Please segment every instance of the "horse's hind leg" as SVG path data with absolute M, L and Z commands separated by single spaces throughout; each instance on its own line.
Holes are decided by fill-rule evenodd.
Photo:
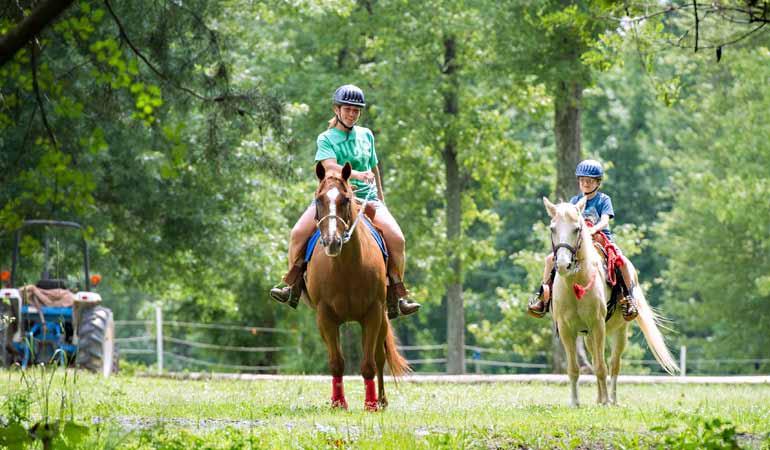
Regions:
M 563 326 L 558 326 L 561 331 L 559 335 L 566 354 L 567 370 L 570 381 L 570 406 L 575 407 L 579 407 L 578 395 L 577 391 L 579 374 L 579 368 L 577 356 L 576 341 L 576 335 L 571 332 L 566 330 Z
M 317 324 L 322 337 L 327 347 L 329 368 L 333 378 L 332 383 L 332 394 L 331 403 L 333 408 L 338 408 L 349 409 L 344 394 L 343 376 L 344 372 L 344 360 L 340 343 L 339 330 L 339 324 L 330 318 L 328 313 L 325 309 L 325 305 L 319 305 L 317 313 Z
M 380 336 L 380 331 L 384 316 L 383 306 L 379 304 L 375 304 L 369 310 L 361 323 L 362 327 L 362 337 L 363 355 L 361 365 L 361 373 L 364 379 L 365 389 L 365 409 L 371 411 L 376 411 L 378 408 L 377 396 L 374 385 L 374 377 L 376 372 L 375 361 L 375 357 L 377 349 L 377 344 L 381 341 Z
M 621 356 L 627 344 L 627 323 L 624 322 L 618 329 L 612 332 L 613 338 L 613 345 L 610 364 L 610 386 L 609 399 L 611 404 L 616 405 L 617 403 L 617 382 L 621 364 Z

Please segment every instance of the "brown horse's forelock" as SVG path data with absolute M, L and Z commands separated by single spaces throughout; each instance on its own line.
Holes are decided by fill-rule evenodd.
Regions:
M 316 192 L 316 197 L 320 196 L 324 192 L 327 190 L 326 188 L 329 182 L 336 182 L 339 186 L 344 194 L 348 196 L 350 192 L 350 188 L 348 183 L 342 178 L 338 176 L 333 175 L 329 175 L 324 178 L 320 183 L 318 188 Z
M 331 189 L 330 184 L 334 183 L 348 200 L 351 206 L 349 210 L 351 216 L 354 216 L 353 201 L 352 203 L 353 192 L 350 187 L 350 185 L 347 181 L 340 177 L 335 175 L 327 175 L 320 183 L 316 193 L 316 199 L 320 198 L 322 194 Z M 342 217 L 346 220 L 350 220 L 352 217 Z

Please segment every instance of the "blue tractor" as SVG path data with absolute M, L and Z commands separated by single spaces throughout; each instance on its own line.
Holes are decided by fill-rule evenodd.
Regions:
M 15 231 L 11 271 L 3 270 L 0 277 L 4 286 L 0 290 L 0 362 L 6 367 L 17 364 L 23 367 L 33 364 L 54 362 L 81 367 L 108 376 L 118 371 L 118 355 L 115 343 L 115 331 L 112 311 L 102 305 L 102 297 L 92 289 L 102 280 L 99 275 L 89 273 L 89 252 L 83 228 L 75 222 L 44 220 L 27 220 Z

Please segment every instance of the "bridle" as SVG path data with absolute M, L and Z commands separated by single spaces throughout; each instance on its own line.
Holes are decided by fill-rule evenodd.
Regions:
M 554 244 L 553 239 L 553 231 L 551 234 L 552 254 L 555 259 L 558 249 L 563 248 L 567 249 L 571 254 L 571 260 L 569 265 L 573 267 L 573 271 L 577 271 L 579 269 L 578 265 L 578 261 L 577 254 L 581 247 L 582 241 L 582 231 L 584 223 L 582 219 L 579 219 L 579 226 L 577 230 L 578 237 L 574 246 L 571 245 L 565 242 L 561 242 L 558 244 Z
M 332 219 L 339 220 L 343 225 L 342 243 L 343 245 L 350 240 L 361 218 L 365 211 L 366 205 L 369 200 L 368 196 L 366 199 L 360 200 L 354 197 L 354 201 L 358 201 L 362 202 L 360 209 L 353 222 L 349 226 L 347 221 L 335 213 L 334 211 L 320 218 L 318 217 L 319 213 L 319 207 L 318 209 L 319 200 L 317 195 L 316 201 L 316 227 L 320 233 L 321 244 L 325 246 L 328 245 L 323 236 L 324 235 L 321 229 L 321 225 L 325 220 Z M 341 182 L 342 186 L 345 186 L 345 181 L 339 177 L 330 176 L 325 179 L 329 179 Z M 349 192 L 346 190 L 345 195 L 346 200 L 350 202 Z M 372 193 L 372 188 L 368 190 Z

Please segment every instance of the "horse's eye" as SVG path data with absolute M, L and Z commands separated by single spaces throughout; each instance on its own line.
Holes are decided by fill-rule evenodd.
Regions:
M 348 197 L 343 197 L 340 204 L 344 206 L 348 204 L 350 200 L 349 199 Z

